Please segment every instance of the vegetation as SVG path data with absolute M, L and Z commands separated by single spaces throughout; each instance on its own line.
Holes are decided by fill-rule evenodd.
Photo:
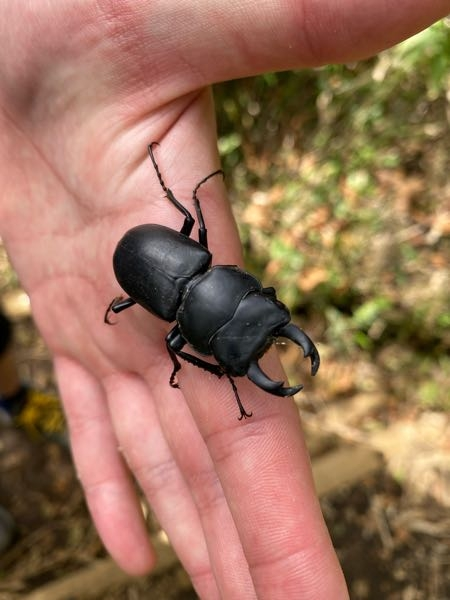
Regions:
M 398 46 L 362 63 L 267 75 L 216 85 L 220 147 L 249 266 L 258 272 L 266 284 L 275 284 L 282 298 L 327 344 L 330 356 L 377 362 L 397 399 L 439 409 L 450 408 L 450 360 L 447 353 L 450 342 L 449 272 L 450 196 L 449 166 L 450 136 L 450 48 L 449 23 L 441 22 Z

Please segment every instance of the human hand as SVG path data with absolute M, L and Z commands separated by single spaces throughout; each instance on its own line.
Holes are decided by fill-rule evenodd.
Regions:
M 317 0 L 296 5 L 278 2 L 223 4 L 211 2 L 79 2 L 67 0 L 50 5 L 38 0 L 25 7 L 16 2 L 0 9 L 0 30 L 4 48 L 0 71 L 1 139 L 0 143 L 1 233 L 21 280 L 31 298 L 34 316 L 55 358 L 56 370 L 70 429 L 74 458 L 95 523 L 109 551 L 124 569 L 134 574 L 147 571 L 154 561 L 133 485 L 134 476 L 148 499 L 202 598 L 345 598 L 348 594 L 316 500 L 298 417 L 293 401 L 266 395 L 246 380 L 238 381 L 241 394 L 254 417 L 239 423 L 230 385 L 186 364 L 179 374 L 181 392 L 168 387 L 171 365 L 163 339 L 169 327 L 137 306 L 120 315 L 120 324 L 110 328 L 102 323 L 106 305 L 119 291 L 112 272 L 111 258 L 115 245 L 126 229 L 143 222 L 163 223 L 179 230 L 180 216 L 163 196 L 145 151 L 149 141 L 159 140 L 158 160 L 166 182 L 181 200 L 190 198 L 194 183 L 218 167 L 213 109 L 209 83 L 271 70 L 350 60 L 366 56 L 415 32 L 449 11 L 449 1 L 430 1 L 425 6 L 406 0 L 384 9 L 382 3 L 346 1 L 339 4 Z M 202 203 L 215 262 L 234 264 L 241 261 L 238 238 L 222 182 L 214 178 L 202 190 Z

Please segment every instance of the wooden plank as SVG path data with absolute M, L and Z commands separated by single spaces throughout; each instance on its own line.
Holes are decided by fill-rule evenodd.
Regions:
M 336 449 L 313 460 L 312 465 L 312 469 L 317 493 L 319 496 L 331 493 L 345 485 L 349 485 L 365 477 L 381 468 L 383 463 L 381 455 L 367 446 L 359 445 L 346 445 Z
M 67 600 L 75 598 L 82 598 L 87 600 L 93 596 L 97 596 L 113 586 L 124 584 L 134 579 L 118 568 L 111 558 L 95 560 L 85 567 L 77 571 L 45 585 L 23 597 L 23 600 Z M 178 562 L 176 555 L 169 545 L 160 541 L 157 537 L 152 537 L 152 541 L 159 560 L 152 571 L 151 576 L 160 574 L 175 566 Z

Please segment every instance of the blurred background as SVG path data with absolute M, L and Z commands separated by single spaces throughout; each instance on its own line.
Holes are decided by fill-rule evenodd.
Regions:
M 275 74 L 229 82 L 215 87 L 220 150 L 227 184 L 243 242 L 247 267 L 269 285 L 277 287 L 279 297 L 292 309 L 293 318 L 318 343 L 323 365 L 314 381 L 298 371 L 298 348 L 279 346 L 290 380 L 308 383 L 297 398 L 307 436 L 322 507 L 354 600 L 444 600 L 450 598 L 450 307 L 449 303 L 450 211 L 450 21 L 443 21 L 391 50 L 361 63 Z M 150 512 L 148 525 L 163 556 L 159 570 L 151 578 L 129 581 L 110 564 L 89 520 L 68 453 L 61 441 L 31 434 L 33 415 L 28 426 L 2 428 L 0 439 L 0 503 L 13 514 L 17 526 L 13 545 L 0 556 L 0 599 L 31 598 L 68 598 L 67 589 L 81 589 L 71 598 L 196 598 Z M 33 325 L 26 298 L 0 246 L 0 294 L 4 311 L 13 319 L 18 360 L 23 379 L 47 394 L 57 395 L 49 355 Z

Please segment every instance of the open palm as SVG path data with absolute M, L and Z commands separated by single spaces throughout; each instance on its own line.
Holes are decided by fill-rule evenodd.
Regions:
M 316 501 L 297 413 L 291 401 L 268 396 L 246 381 L 239 382 L 241 393 L 255 417 L 238 423 L 234 396 L 228 384 L 188 365 L 179 373 L 181 391 L 168 387 L 172 367 L 163 339 L 170 326 L 136 306 L 120 315 L 114 328 L 102 323 L 107 303 L 120 292 L 112 271 L 111 258 L 115 245 L 126 230 L 139 223 L 156 222 L 180 229 L 182 218 L 165 199 L 145 150 L 149 142 L 159 140 L 158 159 L 165 181 L 180 200 L 189 202 L 194 184 L 218 167 L 213 106 L 209 83 L 269 70 L 363 57 L 404 37 L 449 11 L 448 1 L 436 0 L 421 9 L 413 0 L 396 3 L 387 22 L 379 3 L 344 1 L 338 10 L 330 1 L 299 2 L 296 7 L 280 2 L 240 3 L 232 8 L 216 2 L 130 2 L 64 0 L 51 7 L 46 1 L 0 8 L 0 32 L 3 48 L 0 71 L 0 136 L 1 234 L 20 278 L 31 297 L 34 316 L 54 356 L 59 384 L 70 428 L 74 457 L 93 517 L 107 547 L 122 567 L 135 574 L 147 571 L 154 561 L 135 494 L 134 479 L 139 483 L 203 598 L 344 598 L 348 595 Z M 239 243 L 222 182 L 215 177 L 202 187 L 202 203 L 215 263 L 240 263 Z M 272 356 L 272 369 L 279 369 Z

